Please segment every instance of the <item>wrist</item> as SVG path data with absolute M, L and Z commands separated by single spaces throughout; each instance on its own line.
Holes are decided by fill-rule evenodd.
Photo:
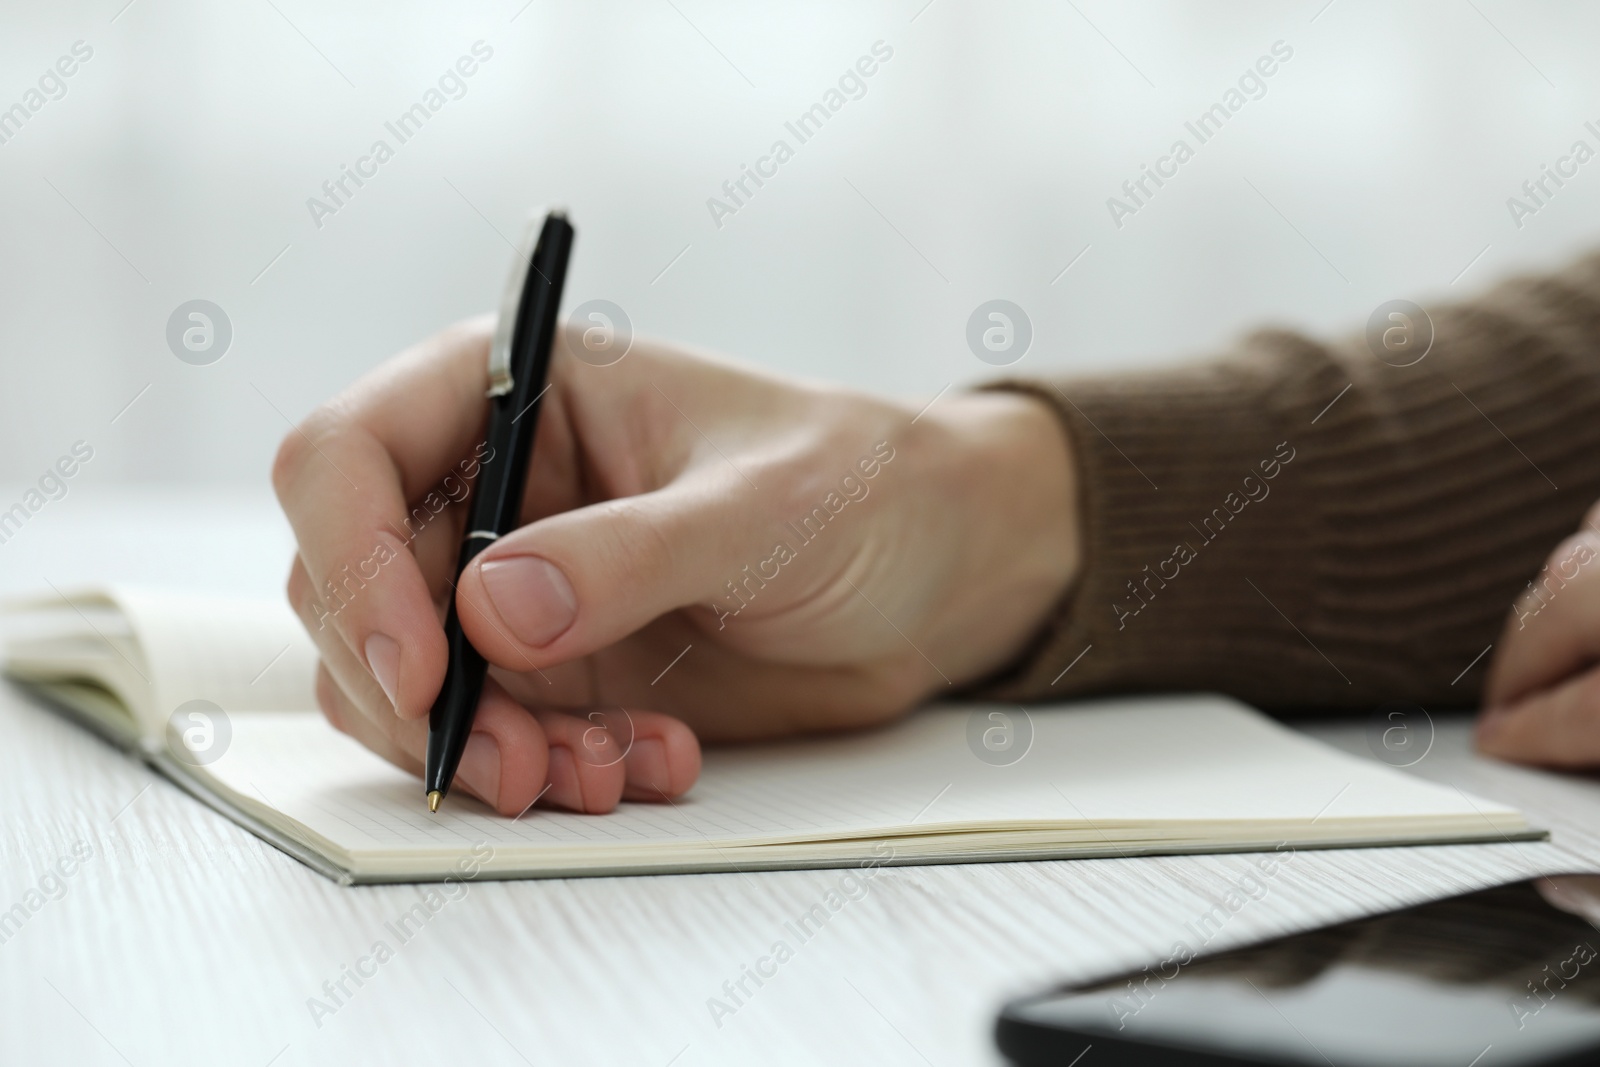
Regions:
M 929 430 L 944 439 L 944 447 L 930 450 L 940 468 L 929 475 L 945 500 L 963 515 L 954 547 L 945 608 L 938 613 L 933 641 L 950 665 L 950 680 L 958 686 L 977 681 L 1003 668 L 1019 657 L 1048 621 L 1077 578 L 1082 557 L 1077 470 L 1066 428 L 1044 401 L 1020 393 L 984 392 L 961 394 L 934 406 L 921 421 L 932 421 Z

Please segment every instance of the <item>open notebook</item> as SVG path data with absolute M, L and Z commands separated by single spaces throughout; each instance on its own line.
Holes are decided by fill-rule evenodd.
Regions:
M 897 725 L 867 733 L 707 751 L 700 783 L 673 804 L 625 804 L 604 817 L 534 809 L 515 819 L 500 817 L 459 792 L 437 816 L 426 813 L 420 782 L 329 728 L 311 707 L 315 652 L 287 608 L 273 602 L 229 602 L 119 588 L 15 604 L 8 610 L 7 672 L 258 835 L 340 882 L 430 881 L 463 874 L 505 878 L 930 863 L 1534 838 L 1542 836 L 1515 810 L 1323 747 L 1224 697 L 1131 698 L 1026 710 L 1000 705 L 939 706 L 919 711 Z M 225 708 L 225 721 L 211 724 L 173 713 L 196 699 Z

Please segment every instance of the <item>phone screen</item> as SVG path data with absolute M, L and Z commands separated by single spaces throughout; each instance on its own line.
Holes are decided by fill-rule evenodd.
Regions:
M 1009 1005 L 996 1030 L 1002 1051 L 1018 1064 L 1066 1064 L 1091 1045 L 1093 1067 L 1115 1064 L 1254 1063 L 1467 1067 L 1600 1062 L 1600 931 L 1584 919 L 1550 905 L 1532 883 L 1523 882 L 1292 936 L 1220 955 L 1197 957 L 1175 945 L 1172 955 L 1152 968 L 1088 986 L 1064 989 Z

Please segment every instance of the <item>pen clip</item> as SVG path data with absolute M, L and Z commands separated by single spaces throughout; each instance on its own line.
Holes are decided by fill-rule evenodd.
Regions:
M 489 385 L 486 397 L 493 398 L 510 393 L 514 384 L 511 372 L 511 351 L 514 338 L 517 318 L 528 275 L 547 216 L 547 212 L 538 212 L 529 220 L 521 244 L 517 246 L 502 298 L 499 316 L 490 348 L 488 364 Z

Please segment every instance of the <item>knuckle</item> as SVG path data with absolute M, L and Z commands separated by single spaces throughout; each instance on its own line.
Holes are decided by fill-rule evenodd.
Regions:
M 286 503 L 301 473 L 318 454 L 319 442 L 325 442 L 342 432 L 345 421 L 335 403 L 330 402 L 320 406 L 284 436 L 275 455 L 271 470 L 271 482 L 280 500 Z
M 1578 534 L 1562 540 L 1549 554 L 1544 563 L 1544 570 L 1558 570 L 1572 555 L 1579 539 Z
M 284 436 L 275 454 L 271 469 L 271 483 L 281 503 L 286 500 L 296 475 L 303 465 L 307 446 L 297 427 Z
M 1546 563 L 1546 568 L 1556 571 L 1566 578 L 1575 577 L 1578 570 L 1596 558 L 1597 549 L 1600 545 L 1600 536 L 1589 530 L 1581 530 L 1562 541 L 1551 554 Z
M 298 556 L 290 571 L 286 584 L 286 595 L 289 602 L 303 618 L 313 593 L 310 577 L 303 561 Z
M 451 350 L 464 349 L 470 354 L 475 354 L 478 349 L 485 348 L 490 343 L 496 324 L 496 316 L 492 313 L 486 312 L 459 320 L 445 327 L 438 335 L 438 341 L 446 348 Z
M 627 498 L 611 502 L 612 513 L 619 521 L 611 527 L 616 533 L 609 546 L 618 570 L 637 580 L 653 580 L 673 573 L 677 557 L 673 532 L 659 514 L 635 501 Z

